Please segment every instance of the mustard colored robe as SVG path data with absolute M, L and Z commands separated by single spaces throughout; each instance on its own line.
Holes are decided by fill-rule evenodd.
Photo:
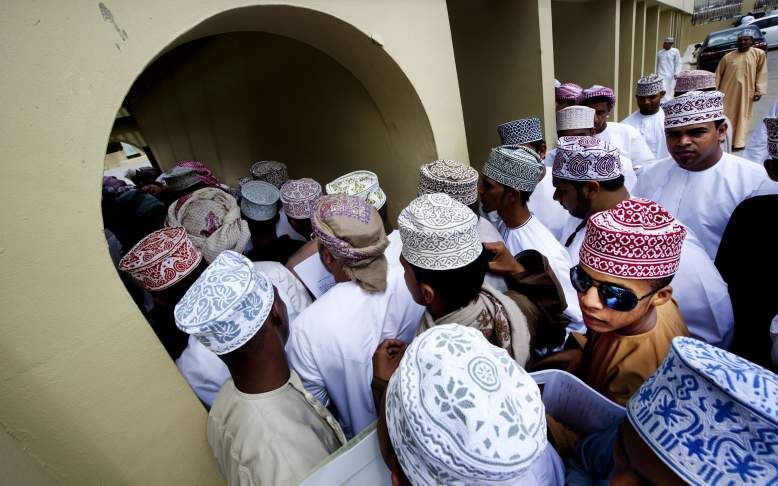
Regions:
M 753 96 L 767 94 L 767 64 L 765 52 L 760 49 L 750 48 L 747 52 L 732 51 L 724 56 L 717 67 L 716 76 L 718 89 L 724 93 L 724 112 L 733 124 L 733 133 L 732 148 L 741 148 L 745 146 L 747 132 L 752 114 Z

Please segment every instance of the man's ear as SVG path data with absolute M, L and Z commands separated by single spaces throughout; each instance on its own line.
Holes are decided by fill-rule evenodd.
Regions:
M 672 287 L 668 285 L 659 290 L 652 296 L 651 303 L 652 306 L 657 307 L 662 305 L 668 302 L 672 297 Z
M 717 134 L 719 142 L 722 142 L 726 140 L 726 134 L 728 127 L 726 120 L 721 123 L 717 129 Z
M 423 303 L 425 307 L 430 305 L 436 297 L 436 292 L 432 287 L 425 283 L 419 284 L 419 288 Z
M 538 155 L 543 159 L 545 158 L 547 151 L 547 145 L 545 141 L 541 141 L 539 149 L 539 153 Z
M 597 196 L 601 188 L 599 184 L 595 181 L 586 181 L 582 187 L 582 190 L 585 198 L 591 201 Z

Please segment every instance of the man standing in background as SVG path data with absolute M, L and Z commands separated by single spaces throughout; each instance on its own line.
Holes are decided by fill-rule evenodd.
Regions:
M 666 37 L 663 43 L 663 49 L 657 53 L 656 62 L 656 67 L 655 72 L 663 78 L 665 95 L 662 101 L 667 101 L 673 98 L 674 86 L 675 83 L 674 76 L 680 72 L 681 68 L 681 58 L 679 50 L 673 46 L 674 42 L 674 37 Z
M 753 49 L 754 31 L 752 27 L 744 30 L 739 34 L 737 42 L 737 50 L 730 52 L 723 57 L 716 70 L 716 77 L 718 88 L 724 95 L 724 111 L 726 115 L 733 123 L 733 133 L 732 150 L 740 150 L 745 147 L 746 135 L 751 119 L 753 102 L 758 101 L 767 90 L 767 65 L 765 52 L 760 49 Z

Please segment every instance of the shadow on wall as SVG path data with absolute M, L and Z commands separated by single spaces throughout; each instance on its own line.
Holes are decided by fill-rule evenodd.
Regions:
M 170 168 L 177 160 L 198 159 L 209 165 L 223 182 L 235 186 L 239 177 L 248 175 L 250 165 L 257 160 L 280 160 L 288 165 L 291 178 L 312 177 L 323 184 L 342 174 L 359 168 L 376 171 L 389 198 L 392 218 L 415 194 L 419 165 L 434 159 L 436 152 L 431 127 L 415 90 L 395 62 L 379 47 L 363 34 L 332 17 L 299 8 L 259 6 L 227 12 L 193 30 L 207 35 L 216 30 L 242 30 L 241 25 L 225 25 L 225 15 L 239 23 L 259 14 L 265 22 L 278 14 L 281 22 L 293 10 L 300 15 L 331 19 L 323 35 L 335 28 L 344 30 L 336 46 L 342 50 L 340 61 L 308 43 L 283 35 L 265 32 L 229 32 L 192 39 L 192 32 L 150 64 L 133 85 L 125 101 L 162 169 Z M 300 20 L 293 25 L 306 26 Z

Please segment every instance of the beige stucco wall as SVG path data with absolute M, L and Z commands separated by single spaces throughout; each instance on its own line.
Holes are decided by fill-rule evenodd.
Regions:
M 574 82 L 586 88 L 594 84 L 598 84 L 618 89 L 618 79 L 620 0 L 594 0 L 587 2 L 575 2 L 552 0 L 553 21 L 554 61 L 557 79 L 563 82 Z M 614 110 L 614 116 L 618 108 L 619 99 Z
M 490 149 L 501 143 L 495 127 L 502 123 L 519 118 L 540 117 L 549 143 L 555 142 L 554 71 L 550 0 L 531 0 L 519 2 L 474 2 L 470 0 L 448 0 L 448 8 L 465 120 L 470 158 L 474 166 L 480 168 L 488 157 Z
M 633 80 L 632 71 L 633 63 L 635 58 L 634 54 L 636 2 L 635 0 L 622 0 L 620 5 L 619 40 L 619 52 L 618 65 L 619 73 L 617 94 L 617 98 L 621 101 L 618 105 L 617 120 L 621 120 L 631 113 L 631 101 L 634 96 L 634 84 L 636 80 Z
M 0 449 L 23 454 L 31 461 L 2 460 L 4 477 L 18 478 L 15 484 L 40 483 L 48 478 L 67 484 L 217 484 L 222 482 L 204 438 L 205 413 L 123 289 L 110 262 L 103 237 L 99 203 L 103 155 L 114 116 L 132 82 L 155 56 L 194 26 L 224 10 L 270 1 L 220 0 L 106 2 L 103 11 L 95 1 L 4 2 L 0 8 L 0 43 L 3 47 L 4 68 L 0 74 L 0 105 L 5 110 L 0 126 L 0 139 L 6 160 L 0 184 L 3 230 L 0 235 L 0 307 L 3 311 L 0 363 L 0 420 L 7 434 Z M 413 86 L 429 121 L 437 154 L 468 160 L 445 2 L 434 0 L 408 2 L 336 0 L 302 1 L 288 2 L 340 18 L 378 45 L 394 60 Z M 319 39 L 319 49 L 334 57 L 360 80 L 374 99 L 389 96 L 371 91 L 369 52 L 354 48 L 336 36 Z M 299 30 L 317 25 L 300 22 Z M 314 42 L 316 29 L 307 33 Z

